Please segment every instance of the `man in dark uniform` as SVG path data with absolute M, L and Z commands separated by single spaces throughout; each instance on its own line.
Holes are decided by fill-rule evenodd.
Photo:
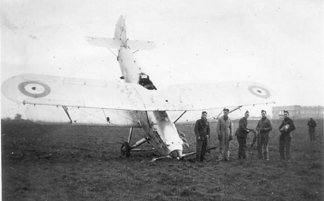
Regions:
M 245 114 L 245 116 L 239 120 L 239 126 L 235 134 L 237 137 L 238 142 L 239 146 L 238 155 L 238 159 L 246 159 L 246 149 L 247 149 L 246 145 L 246 141 L 247 135 L 250 131 L 251 130 L 247 128 L 247 120 L 249 116 L 249 111 L 246 111 Z
M 280 156 L 281 160 L 285 160 L 289 161 L 290 159 L 290 147 L 291 145 L 292 133 L 290 133 L 296 129 L 294 124 L 293 120 L 289 118 L 289 113 L 288 111 L 284 111 L 284 119 L 281 124 L 279 128 L 279 130 L 281 133 L 279 140 L 279 146 Z
M 207 147 L 207 141 L 209 137 L 210 133 L 210 128 L 209 123 L 207 120 L 207 113 L 208 112 L 204 111 L 202 113 L 201 119 L 197 120 L 196 122 L 194 131 L 196 136 L 197 141 L 196 146 L 196 160 L 199 162 L 203 162 Z
M 312 142 L 316 142 L 315 137 L 315 127 L 317 126 L 316 121 L 312 118 L 311 117 L 307 124 L 309 128 L 309 134 L 311 143 Z
M 270 131 L 272 130 L 272 125 L 271 121 L 267 118 L 267 114 L 265 110 L 261 110 L 261 113 L 262 117 L 259 121 L 257 125 L 256 129 L 258 132 L 257 139 L 257 143 L 259 159 L 262 159 L 269 160 L 269 156 L 268 147 Z

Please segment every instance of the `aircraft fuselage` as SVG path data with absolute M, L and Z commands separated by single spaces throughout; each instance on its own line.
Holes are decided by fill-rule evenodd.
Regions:
M 181 157 L 183 148 L 182 145 L 183 143 L 173 122 L 169 117 L 167 111 L 135 111 L 134 114 L 145 133 L 149 143 L 154 147 L 154 149 L 162 155 L 168 155 L 170 154 L 175 157 Z M 119 51 L 117 60 L 118 60 L 124 81 L 128 83 L 135 83 L 139 84 L 140 75 L 145 74 L 129 48 L 121 47 Z

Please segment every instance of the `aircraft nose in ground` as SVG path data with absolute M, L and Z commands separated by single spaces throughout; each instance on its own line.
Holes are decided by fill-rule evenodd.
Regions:
M 173 159 L 174 158 L 180 159 L 182 156 L 182 151 L 180 150 L 175 150 L 171 152 L 170 155 Z

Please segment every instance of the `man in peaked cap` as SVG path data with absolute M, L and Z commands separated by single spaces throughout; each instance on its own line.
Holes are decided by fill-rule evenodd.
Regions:
M 272 125 L 271 121 L 267 118 L 267 114 L 265 110 L 261 110 L 261 113 L 262 117 L 259 121 L 257 125 L 256 130 L 258 131 L 257 140 L 257 146 L 259 159 L 262 159 L 269 160 L 268 146 L 269 140 L 270 131 L 272 130 Z
M 228 116 L 229 112 L 229 109 L 225 108 L 223 110 L 224 115 L 220 117 L 217 123 L 216 129 L 217 129 L 218 138 L 220 146 L 219 151 L 220 151 L 219 156 L 219 160 L 221 160 L 228 161 L 230 156 L 230 150 L 229 152 L 230 144 L 231 139 L 232 141 L 233 135 L 233 125 L 231 120 Z
M 246 141 L 247 135 L 250 131 L 251 130 L 247 128 L 247 124 L 248 124 L 247 120 L 249 116 L 249 111 L 246 111 L 244 115 L 239 121 L 239 125 L 238 129 L 237 129 L 235 134 L 237 137 L 238 142 L 239 146 L 238 155 L 238 159 L 245 159 L 247 158 L 246 153 L 247 148 L 246 145 Z

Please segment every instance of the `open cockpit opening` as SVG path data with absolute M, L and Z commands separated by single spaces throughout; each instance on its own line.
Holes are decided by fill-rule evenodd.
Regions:
M 153 82 L 149 79 L 149 76 L 142 72 L 142 73 L 139 74 L 139 79 L 138 84 L 139 84 L 145 88 L 149 90 L 154 90 L 158 89 L 154 86 Z

